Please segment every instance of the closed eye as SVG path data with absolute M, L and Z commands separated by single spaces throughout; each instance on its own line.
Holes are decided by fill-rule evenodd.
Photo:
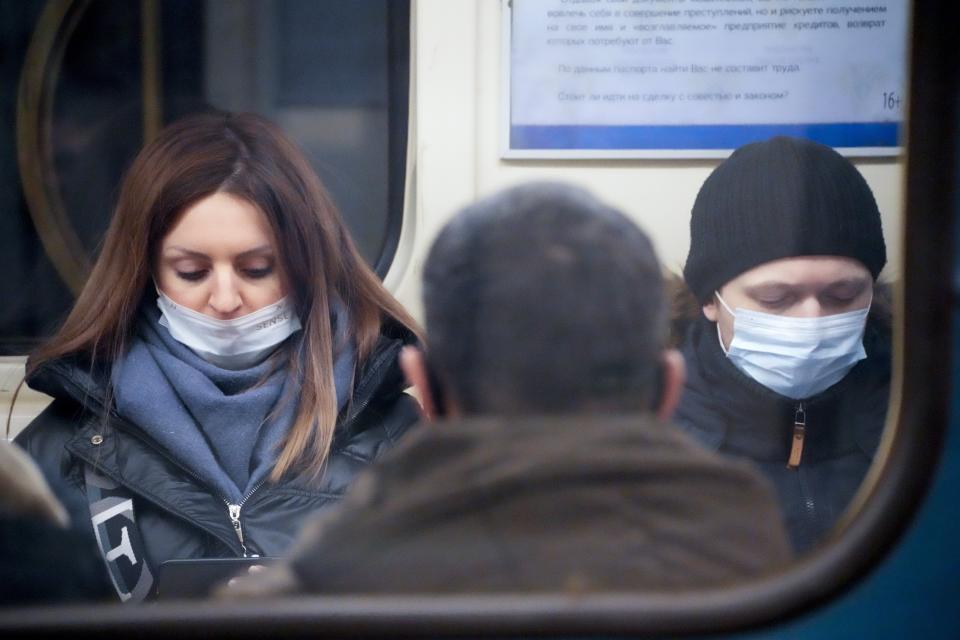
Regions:
M 755 298 L 756 302 L 762 306 L 771 309 L 780 309 L 790 305 L 793 301 L 793 296 L 780 296 L 782 297 L 770 298 Z
M 267 267 L 259 268 L 248 268 L 243 270 L 244 275 L 252 279 L 259 279 L 267 277 L 273 273 L 273 269 L 272 265 Z
M 833 295 L 824 297 L 824 302 L 827 303 L 841 305 L 848 304 L 855 300 L 859 296 L 838 296 Z
M 202 280 L 207 274 L 207 270 L 203 270 L 187 271 L 176 271 L 177 276 L 182 279 L 187 281 L 194 282 Z
M 795 303 L 800 293 L 793 288 L 787 285 L 778 283 L 772 284 L 764 284 L 759 286 L 748 288 L 745 292 L 755 303 L 765 308 L 772 310 L 777 310 L 785 308 Z

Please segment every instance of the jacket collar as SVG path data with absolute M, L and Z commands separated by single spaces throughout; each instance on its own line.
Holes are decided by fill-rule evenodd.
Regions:
M 182 465 L 176 462 L 135 428 L 118 429 L 122 419 L 115 417 L 105 421 L 91 413 L 84 413 L 86 417 L 66 446 L 68 451 L 114 481 L 169 512 L 179 516 L 213 535 L 239 555 L 244 553 L 227 517 L 227 501 L 214 495 Z
M 376 398 L 384 398 L 398 395 L 404 391 L 407 386 L 404 375 L 399 365 L 399 354 L 404 345 L 413 343 L 413 335 L 409 334 L 401 337 L 393 337 L 381 335 L 373 351 L 366 360 L 362 368 L 358 373 L 352 396 L 340 420 L 341 426 L 335 434 L 335 438 L 350 437 L 359 427 L 355 418 Z

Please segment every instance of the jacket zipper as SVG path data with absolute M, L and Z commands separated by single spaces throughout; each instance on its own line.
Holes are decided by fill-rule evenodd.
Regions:
M 240 517 L 242 507 L 253 494 L 267 481 L 263 480 L 255 486 L 253 490 L 248 494 L 237 504 L 233 504 L 226 498 L 220 496 L 221 500 L 227 505 L 229 518 L 236 534 L 241 547 L 243 551 L 244 557 L 259 557 L 258 554 L 249 554 L 244 540 L 242 524 Z M 351 412 L 344 421 L 343 426 L 349 425 L 352 422 L 359 416 L 369 403 L 371 398 L 371 394 L 367 394 L 359 405 L 353 408 Z M 371 370 L 370 376 L 378 370 L 385 356 L 381 356 L 379 360 Z M 366 379 L 361 381 L 361 385 L 369 380 L 369 375 Z
M 259 483 L 236 505 L 230 503 L 229 499 L 214 491 L 210 491 L 228 506 L 228 516 L 240 543 L 243 557 L 249 557 L 242 534 L 242 529 L 239 518 L 241 508 L 256 491 L 265 484 L 266 479 Z M 182 471 L 194 479 L 200 485 L 205 487 L 209 490 L 211 489 L 199 475 L 180 463 L 161 448 L 149 444 L 151 450 L 175 465 Z M 125 428 L 121 430 L 149 445 L 148 441 L 141 437 L 131 428 Z M 116 423 L 127 425 L 126 420 L 111 410 L 110 417 Z M 177 516 L 176 512 L 170 511 Z
M 256 554 L 249 556 L 243 535 L 242 524 L 240 517 L 242 508 L 247 501 L 266 481 L 264 480 L 257 484 L 252 491 L 248 494 L 238 503 L 234 504 L 220 494 L 213 492 L 227 507 L 229 520 L 236 534 L 244 557 L 258 557 Z M 173 464 L 193 478 L 202 486 L 207 486 L 205 482 L 194 472 L 166 453 L 162 448 L 155 446 L 147 440 L 139 436 L 131 424 L 131 428 L 125 428 L 121 430 L 147 444 L 153 451 Z M 385 349 L 357 386 L 357 390 L 368 385 L 371 378 L 376 374 L 393 349 Z M 353 407 L 351 412 L 344 421 L 344 426 L 349 425 L 358 417 L 370 402 L 372 394 L 367 394 L 359 405 Z M 126 426 L 128 422 L 112 409 L 108 414 L 113 422 Z M 73 381 L 68 372 L 64 372 L 64 379 L 70 383 L 79 393 L 86 397 L 84 389 Z M 164 508 L 177 517 L 185 517 L 168 507 Z M 123 484 L 118 478 L 113 479 Z
M 795 470 L 799 468 L 802 458 L 806 427 L 806 414 L 803 402 L 796 404 L 791 447 L 787 469 Z M 813 523 L 816 519 L 815 502 L 804 479 L 803 472 L 798 470 L 803 508 L 809 522 Z
M 804 444 L 806 425 L 806 416 L 804 407 L 802 402 L 796 405 L 791 446 L 789 457 L 786 465 L 788 469 L 796 469 L 800 465 L 802 457 Z
M 247 501 L 266 481 L 262 480 L 244 497 L 237 504 L 233 504 L 227 499 L 220 495 L 221 499 L 227 505 L 228 511 L 228 515 L 238 539 L 243 552 L 243 557 L 259 557 L 259 554 L 249 554 L 244 539 L 242 525 L 240 518 L 242 507 Z

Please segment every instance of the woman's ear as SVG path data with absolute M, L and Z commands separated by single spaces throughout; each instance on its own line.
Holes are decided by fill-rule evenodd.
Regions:
M 664 351 L 661 357 L 661 373 L 662 377 L 661 388 L 661 397 L 656 412 L 658 419 L 665 421 L 670 419 L 679 403 L 686 377 L 685 364 L 682 354 L 677 349 L 669 349 Z
M 413 346 L 406 346 L 401 350 L 399 358 L 400 365 L 410 385 L 414 388 L 416 395 L 420 401 L 422 415 L 428 422 L 433 422 L 437 416 L 437 406 L 429 380 L 429 376 L 423 351 Z

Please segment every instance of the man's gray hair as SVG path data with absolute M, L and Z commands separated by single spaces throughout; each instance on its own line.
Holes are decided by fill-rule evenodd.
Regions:
M 465 208 L 439 234 L 425 264 L 423 293 L 429 342 L 428 361 L 447 392 L 466 414 L 554 414 L 593 411 L 635 411 L 649 408 L 659 395 L 660 358 L 666 339 L 667 313 L 661 269 L 649 237 L 624 215 L 580 188 L 551 183 L 534 183 L 505 190 Z

